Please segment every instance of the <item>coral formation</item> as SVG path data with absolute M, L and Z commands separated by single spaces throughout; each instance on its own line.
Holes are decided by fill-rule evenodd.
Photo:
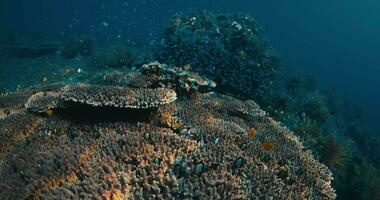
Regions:
M 139 89 L 133 88 L 128 88 L 112 86 L 89 85 L 83 84 L 73 85 L 65 86 L 62 90 L 62 98 L 66 101 L 78 102 L 94 106 L 109 106 L 127 108 L 146 108 L 157 107 L 164 104 L 170 103 L 176 100 L 176 95 L 175 91 L 169 89 L 161 88 L 152 89 L 140 88 Z
M 66 85 L 55 91 L 42 89 L 26 96 L 21 104 L 27 107 L 16 107 L 13 113 L 6 117 L 0 119 L 0 132 L 2 152 L 0 158 L 0 196 L 5 199 L 89 199 L 93 198 L 116 199 L 259 199 L 267 198 L 278 199 L 334 199 L 336 195 L 331 185 L 332 175 L 328 168 L 314 159 L 310 152 L 305 149 L 292 132 L 271 118 L 252 100 L 241 101 L 232 97 L 210 92 L 202 93 L 194 89 L 190 94 L 184 93 L 175 101 L 175 91 L 179 90 L 180 85 L 173 85 L 169 88 L 158 88 L 152 85 L 135 82 L 139 78 L 144 80 L 149 77 L 152 82 L 160 82 L 160 71 L 150 71 L 148 77 L 144 68 L 141 72 L 134 72 L 131 80 L 134 88 L 127 87 L 88 85 Z M 60 116 L 62 112 L 54 112 L 50 115 L 38 115 L 33 113 L 53 104 L 50 98 L 58 95 L 63 102 L 75 101 L 98 106 L 131 107 L 145 108 L 148 104 L 159 108 L 152 111 L 150 120 L 137 122 L 126 119 L 119 121 L 75 121 L 73 115 Z M 254 138 L 246 134 L 253 129 L 256 133 Z M 70 109 L 71 103 L 61 108 L 61 110 Z M 90 107 L 90 114 L 94 110 L 98 107 Z M 75 115 L 84 115 L 78 111 Z M 7 98 L 12 99 L 12 92 Z M 41 106 L 45 101 L 47 106 Z M 143 112 L 141 108 L 136 112 Z
M 324 96 L 318 92 L 312 92 L 314 93 L 307 94 L 303 101 L 304 102 L 301 102 L 299 113 L 304 113 L 312 119 L 322 123 L 326 121 L 328 117 L 329 113 L 329 111 L 327 107 L 326 100 Z
M 27 102 L 25 104 L 25 108 L 29 111 L 38 113 L 42 113 L 51 114 L 52 110 L 57 108 L 60 107 L 60 103 L 61 97 L 60 99 L 60 94 L 56 92 L 38 92 L 29 98 Z
M 310 199 L 324 198 L 319 193 L 322 187 L 329 189 L 327 193 L 333 196 L 328 182 L 317 189 L 311 184 L 332 178 L 317 177 L 303 160 L 310 157 L 309 153 L 301 154 L 301 161 L 293 162 L 300 157 L 297 149 L 301 144 L 290 145 L 279 138 L 277 129 L 267 124 L 270 116 L 287 126 L 313 154 L 315 158 L 330 168 L 334 177 L 332 184 L 337 191 L 337 199 L 379 199 L 380 140 L 375 131 L 368 128 L 358 109 L 349 103 L 339 102 L 332 95 L 318 89 L 310 76 L 288 74 L 277 70 L 278 65 L 272 49 L 264 37 L 261 26 L 247 15 L 232 15 L 201 12 L 187 15 L 179 14 L 172 18 L 165 30 L 164 37 L 157 49 L 150 49 L 152 44 L 145 46 L 119 38 L 114 41 L 106 39 L 107 44 L 100 44 L 103 38 L 99 37 L 95 45 L 92 38 L 80 36 L 70 36 L 64 41 L 61 56 L 76 60 L 60 59 L 53 65 L 59 68 L 59 72 L 50 72 L 34 78 L 45 83 L 65 80 L 65 84 L 54 84 L 20 89 L 35 82 L 21 80 L 16 92 L 9 93 L 0 89 L 0 186 L 0 199 L 11 197 L 3 194 L 14 185 L 20 196 L 30 199 L 34 197 L 85 198 L 188 198 L 263 198 L 268 196 L 277 199 L 290 198 L 296 200 L 306 187 L 306 192 L 301 196 Z M 39 41 L 34 37 L 11 44 L 15 55 L 32 56 L 53 54 L 59 45 L 43 35 Z M 57 55 L 47 57 L 16 59 L 34 62 L 40 59 L 44 62 L 41 67 L 37 64 L 27 67 L 38 74 L 44 65 L 49 69 Z M 103 47 L 88 61 L 84 56 L 90 55 L 94 47 Z M 7 79 L 2 81 L 7 90 L 17 87 Z M 3 47 L 0 58 L 11 58 L 13 51 L 5 52 Z M 282 156 L 283 150 L 288 148 L 293 151 L 292 156 Z M 164 60 L 166 65 L 149 61 Z M 241 101 L 229 96 L 254 100 Z M 80 85 L 65 85 L 78 82 L 87 83 Z M 321 174 L 327 173 L 322 166 Z M 283 133 L 288 138 L 289 130 Z M 37 158 L 28 158 L 29 153 Z M 227 95 L 209 93 L 213 91 Z M 158 142 L 155 135 L 162 139 Z M 255 102 L 267 111 L 263 111 Z
M 165 30 L 159 53 L 160 61 L 178 66 L 183 66 L 189 64 L 194 70 L 205 74 L 218 83 L 220 90 L 227 91 L 234 94 L 250 98 L 258 99 L 269 95 L 278 66 L 275 57 L 272 52 L 272 49 L 264 37 L 262 29 L 258 22 L 247 15 L 214 14 L 209 12 L 204 11 L 191 15 L 183 15 L 179 14 L 173 17 Z
M 187 93 L 195 91 L 205 92 L 213 89 L 216 87 L 216 83 L 213 81 L 196 73 L 189 71 L 188 66 L 178 67 L 170 67 L 164 64 L 160 64 L 158 61 L 147 64 L 142 65 L 142 71 L 144 75 L 151 76 L 159 76 L 154 79 L 158 79 L 152 84 L 160 86 L 164 86 L 168 88 L 175 88 L 178 93 Z

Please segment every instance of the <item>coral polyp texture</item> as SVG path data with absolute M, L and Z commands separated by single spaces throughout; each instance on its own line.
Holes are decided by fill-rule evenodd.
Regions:
M 16 99 L 18 107 L 8 103 L 12 109 L 11 113 L 0 118 L 0 198 L 5 199 L 327 199 L 335 199 L 336 195 L 331 185 L 332 175 L 328 168 L 314 159 L 311 154 L 288 129 L 272 119 L 252 100 L 243 101 L 213 92 L 200 92 L 194 89 L 191 93 L 179 95 L 177 100 L 175 90 L 182 86 L 170 84 L 170 88 L 158 88 L 153 84 L 138 84 L 137 79 L 147 80 L 147 71 L 124 74 L 134 87 L 126 87 L 91 85 L 67 85 L 53 91 L 35 89 L 31 95 L 26 89 L 23 101 L 14 98 L 21 95 L 22 92 L 8 94 L 0 98 L 9 100 Z M 83 119 L 99 108 L 103 108 L 102 114 L 111 116 L 123 109 L 122 116 L 117 120 L 76 120 L 81 114 Z M 161 73 L 150 71 L 149 78 L 152 82 L 160 82 Z M 149 115 L 143 120 L 130 120 L 133 114 Z M 75 110 L 82 106 L 87 108 L 86 114 Z M 54 110 L 47 115 L 41 115 L 45 110 Z M 58 100 L 61 104 L 54 104 Z
M 175 88 L 178 93 L 190 93 L 194 91 L 210 91 L 216 87 L 216 83 L 213 81 L 203 76 L 201 76 L 197 73 L 191 72 L 189 66 L 185 65 L 181 67 L 170 67 L 165 64 L 161 64 L 157 61 L 142 65 L 141 69 L 143 74 L 147 76 L 147 78 L 154 82 L 155 85 L 171 88 Z
M 94 106 L 110 106 L 126 108 L 144 108 L 157 107 L 164 104 L 170 103 L 176 100 L 176 95 L 175 91 L 169 89 L 161 88 L 154 89 L 140 88 L 142 89 L 120 87 L 112 86 L 107 86 L 91 85 L 82 84 L 78 85 L 72 85 L 63 87 L 62 97 L 65 101 L 69 101 L 78 102 Z
M 27 102 L 25 104 L 25 108 L 29 111 L 39 113 L 50 113 L 52 109 L 55 109 L 59 107 L 60 102 L 61 98 L 60 99 L 60 94 L 56 92 L 38 92 L 29 98 Z

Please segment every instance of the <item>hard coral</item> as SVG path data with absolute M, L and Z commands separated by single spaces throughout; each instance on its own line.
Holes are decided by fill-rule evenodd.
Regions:
M 272 81 L 276 74 L 278 66 L 271 47 L 264 37 L 261 25 L 248 15 L 238 15 L 216 14 L 204 11 L 190 15 L 183 15 L 179 14 L 174 16 L 165 30 L 163 39 L 161 43 L 159 56 L 162 61 L 179 66 L 183 66 L 188 64 L 196 71 L 204 73 L 214 80 L 217 81 L 220 89 L 227 90 L 231 93 L 251 98 L 252 96 L 259 98 L 267 96 L 272 88 Z
M 38 92 L 28 99 L 28 100 L 25 104 L 25 108 L 29 111 L 35 112 L 38 113 L 42 113 L 49 114 L 52 110 L 57 108 L 60 107 L 60 103 L 61 97 L 60 99 L 60 94 L 56 92 Z
M 328 111 L 326 100 L 324 96 L 319 92 L 308 93 L 304 98 L 303 101 L 299 107 L 300 107 L 299 113 L 303 114 L 304 113 L 312 119 L 322 123 L 326 121 L 329 116 L 329 109 Z
M 111 86 L 89 85 L 82 84 L 80 85 L 72 85 L 64 87 L 62 91 L 62 98 L 66 101 L 78 102 L 94 106 L 109 106 L 127 108 L 144 108 L 157 107 L 164 104 L 170 103 L 176 100 L 176 93 L 172 90 L 163 88 L 151 89 L 141 89 L 121 87 Z
M 5 199 L 86 199 L 90 198 L 173 199 L 193 198 L 198 199 L 261 199 L 265 198 L 282 199 L 334 199 L 336 195 L 331 185 L 332 175 L 327 167 L 317 162 L 289 130 L 267 116 L 253 100 L 242 101 L 228 96 L 212 93 L 201 93 L 197 91 L 174 102 L 176 86 L 169 89 L 88 85 L 69 85 L 58 91 L 63 102 L 69 104 L 50 115 L 37 115 L 22 107 L 16 108 L 14 112 L 7 117 L 0 119 L 2 146 L 6 150 L 1 152 L 0 161 L 0 196 Z M 112 107 L 112 112 L 130 107 L 160 106 L 153 111 L 150 120 L 132 121 L 124 114 L 122 120 L 75 121 L 76 116 L 64 112 L 80 102 L 90 105 L 88 113 L 75 112 L 75 115 L 93 115 L 98 107 Z M 44 93 L 37 93 L 30 98 L 30 104 L 35 105 L 32 100 L 44 100 Z M 252 126 L 259 133 L 253 138 L 246 134 Z M 262 148 L 263 143 L 276 145 L 268 151 Z M 132 109 L 137 113 L 142 112 L 147 109 Z M 146 78 L 146 74 L 141 73 L 136 77 Z M 29 98 L 24 98 L 22 104 L 27 102 Z M 14 138 L 6 141 L 7 137 Z
M 156 79 L 153 84 L 157 85 L 171 88 L 175 88 L 177 92 L 182 94 L 187 93 L 196 92 L 206 92 L 212 90 L 216 87 L 216 83 L 209 79 L 196 73 L 192 72 L 188 70 L 188 65 L 181 67 L 171 67 L 165 64 L 161 64 L 157 61 L 142 65 L 142 71 L 144 75 L 156 77 L 152 79 Z

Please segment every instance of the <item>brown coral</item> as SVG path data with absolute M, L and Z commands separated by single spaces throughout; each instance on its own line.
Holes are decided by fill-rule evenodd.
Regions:
M 62 98 L 66 101 L 70 101 L 82 103 L 94 106 L 108 106 L 128 108 L 146 108 L 157 107 L 164 104 L 170 103 L 176 100 L 176 94 L 173 90 L 161 88 L 153 89 L 140 89 L 130 88 L 111 86 L 89 85 L 82 84 L 80 85 L 72 85 L 64 87 L 62 93 Z
M 89 199 L 93 198 L 116 199 L 257 199 L 334 199 L 336 195 L 331 185 L 332 176 L 327 167 L 317 162 L 290 131 L 269 117 L 252 101 L 243 101 L 214 93 L 196 93 L 174 102 L 175 94 L 171 89 L 128 88 L 124 87 L 87 85 L 69 85 L 59 92 L 63 102 L 73 101 L 91 105 L 90 113 L 97 109 L 92 106 L 113 107 L 112 112 L 116 109 L 157 107 L 149 120 L 137 122 L 126 119 L 119 121 L 75 121 L 71 115 L 61 117 L 60 111 L 50 115 L 38 115 L 28 112 L 22 106 L 0 121 L 1 145 L 7 150 L 0 153 L 0 196 L 5 199 Z M 28 101 L 29 107 L 46 109 L 38 103 L 45 99 L 44 93 L 38 93 Z M 263 142 L 276 145 L 269 152 L 262 149 Z M 251 138 L 247 133 L 253 127 L 259 134 Z M 62 110 L 70 109 L 70 105 L 66 105 Z M 22 105 L 27 102 L 28 98 L 24 98 Z M 133 109 L 142 113 L 143 109 Z M 76 115 L 83 114 L 77 111 Z
M 25 108 L 29 111 L 39 113 L 43 113 L 51 115 L 52 114 L 52 110 L 57 108 L 60 107 L 60 103 L 61 99 L 60 94 L 56 92 L 38 92 L 29 98 L 27 102 L 25 104 Z

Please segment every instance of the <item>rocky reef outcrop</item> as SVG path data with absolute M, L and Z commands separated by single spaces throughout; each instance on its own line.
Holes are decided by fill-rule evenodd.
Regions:
M 252 100 L 242 101 L 232 97 L 213 92 L 214 82 L 184 68 L 173 68 L 156 62 L 145 65 L 139 70 L 131 71 L 122 75 L 125 85 L 73 85 L 57 84 L 29 89 L 8 94 L 0 97 L 0 149 L 0 196 L 4 199 L 138 199 L 326 199 L 335 199 L 335 192 L 331 185 L 332 175 L 328 168 L 314 159 L 311 153 L 305 149 L 292 132 L 271 118 Z
M 217 14 L 204 11 L 187 15 L 179 14 L 173 17 L 165 28 L 158 56 L 162 62 L 168 63 L 180 66 L 188 64 L 196 71 L 200 72 L 208 76 L 219 84 L 219 91 L 228 92 L 240 96 L 251 98 L 262 99 L 268 96 L 273 88 L 273 82 L 278 70 L 277 60 L 273 53 L 273 50 L 264 36 L 262 26 L 255 20 L 248 15 L 238 14 Z

